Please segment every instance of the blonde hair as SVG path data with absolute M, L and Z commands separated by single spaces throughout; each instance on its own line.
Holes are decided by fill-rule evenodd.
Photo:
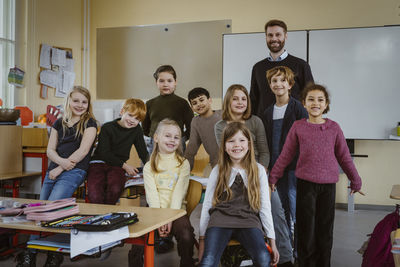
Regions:
M 77 126 L 75 137 L 76 138 L 83 135 L 84 132 L 87 127 L 88 121 L 91 119 L 95 120 L 95 118 L 92 111 L 91 98 L 89 90 L 81 86 L 74 86 L 65 99 L 64 108 L 64 113 L 62 119 L 62 125 L 64 134 L 65 134 L 68 128 L 68 122 L 70 122 L 72 118 L 72 111 L 70 107 L 71 98 L 73 93 L 79 93 L 83 95 L 88 101 L 88 107 L 86 111 L 86 112 L 81 115 L 78 123 Z
M 229 182 L 232 166 L 232 161 L 225 149 L 225 145 L 227 141 L 240 131 L 248 140 L 249 149 L 241 162 L 242 167 L 246 170 L 248 183 L 247 188 L 247 195 L 251 208 L 255 211 L 259 211 L 261 206 L 260 195 L 260 185 L 258 167 L 255 158 L 253 143 L 250 132 L 244 124 L 240 122 L 234 122 L 227 124 L 222 135 L 222 142 L 219 151 L 219 155 L 218 166 L 219 170 L 217 183 L 213 198 L 213 204 L 214 206 L 219 203 L 225 201 L 229 201 L 232 197 L 232 192 L 229 186 Z M 225 199 L 222 199 L 223 194 L 226 190 L 227 195 Z
M 158 168 L 159 157 L 159 153 L 160 151 L 158 143 L 155 142 L 153 150 L 150 159 L 150 163 L 152 171 L 156 173 L 161 172 Z M 181 130 L 178 124 L 174 120 L 168 119 L 162 119 L 164 120 L 160 121 L 157 127 L 153 138 L 157 135 L 161 134 L 165 126 L 174 126 L 179 130 L 180 138 L 182 134 Z M 183 151 L 181 141 L 176 151 L 175 152 L 175 156 L 179 164 L 178 167 L 182 165 L 185 159 L 183 155 Z
M 131 99 L 126 99 L 123 105 L 122 110 L 123 113 L 128 112 L 133 114 L 138 120 L 142 122 L 144 120 L 146 113 L 146 107 L 145 103 L 141 100 L 140 99 L 130 98 Z
M 235 90 L 237 90 L 241 91 L 246 95 L 247 101 L 247 107 L 242 117 L 245 121 L 251 117 L 251 105 L 249 95 L 246 88 L 242 85 L 238 84 L 233 84 L 228 88 L 224 98 L 223 105 L 222 119 L 226 121 L 233 121 L 233 115 L 231 109 L 231 104 L 234 94 Z

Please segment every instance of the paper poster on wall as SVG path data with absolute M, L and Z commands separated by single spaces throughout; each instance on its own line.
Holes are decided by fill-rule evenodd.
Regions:
M 62 91 L 66 93 L 68 93 L 72 88 L 74 84 L 75 78 L 75 73 L 67 71 L 62 71 L 63 75 L 62 80 Z
M 53 65 L 62 66 L 66 66 L 66 51 L 61 49 L 53 48 L 52 47 L 51 64 Z
M 46 44 L 42 44 L 40 54 L 40 67 L 47 69 L 51 69 L 51 51 L 52 47 Z

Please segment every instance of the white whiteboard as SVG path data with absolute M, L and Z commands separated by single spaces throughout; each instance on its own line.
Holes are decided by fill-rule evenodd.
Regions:
M 263 59 L 266 58 L 269 52 L 266 42 L 265 33 L 251 33 L 229 34 L 223 34 L 223 96 L 230 85 L 235 84 L 242 84 L 250 91 L 251 73 L 254 64 Z M 289 31 L 285 47 L 289 53 L 306 61 L 307 51 L 307 31 Z
M 400 27 L 377 27 L 375 28 L 366 28 L 323 30 L 310 31 L 309 40 L 309 63 L 316 83 L 326 85 L 331 95 L 331 111 L 326 115 L 330 118 L 338 122 L 342 128 L 346 138 L 355 139 L 388 139 L 400 118 Z

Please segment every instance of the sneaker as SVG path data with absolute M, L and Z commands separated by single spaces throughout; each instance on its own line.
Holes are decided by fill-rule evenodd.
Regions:
M 63 255 L 59 253 L 49 252 L 48 253 L 48 254 L 46 262 L 44 266 L 45 267 L 57 267 L 61 266 L 61 265 L 63 261 Z
M 16 259 L 17 263 L 16 267 L 36 267 L 36 254 L 28 250 L 24 250 L 16 256 Z

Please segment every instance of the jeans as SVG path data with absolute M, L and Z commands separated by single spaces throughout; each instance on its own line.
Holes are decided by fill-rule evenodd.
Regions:
M 331 252 L 333 241 L 333 229 L 335 210 L 335 198 L 336 184 L 319 184 L 299 179 L 297 185 L 297 211 L 298 245 L 298 255 L 299 267 L 330 267 Z
M 297 233 L 292 231 L 292 221 L 295 226 L 296 222 L 296 203 L 297 179 L 295 175 L 295 170 L 291 170 L 286 172 L 282 178 L 278 180 L 277 185 L 277 189 L 285 214 L 286 221 L 289 229 L 290 240 L 294 240 L 294 254 L 297 258 L 297 245 L 296 247 L 297 239 Z
M 293 260 L 293 256 L 292 245 L 291 243 L 289 231 L 286 220 L 284 212 L 279 195 L 277 191 L 273 191 L 271 194 L 271 210 L 276 238 L 276 244 L 278 251 L 280 255 L 279 263 L 285 263 Z
M 271 258 L 266 246 L 263 232 L 257 228 L 230 228 L 212 227 L 207 229 L 205 237 L 205 244 L 203 257 L 198 267 L 216 267 L 219 265 L 220 259 L 224 250 L 232 237 L 239 241 L 246 250 L 252 259 L 254 267 L 255 266 L 265 267 L 270 266 Z
M 82 183 L 84 180 L 87 172 L 81 169 L 75 168 L 68 171 L 64 171 L 54 180 L 49 179 L 49 172 L 47 172 L 43 184 L 40 195 L 40 200 L 57 200 L 71 197 L 76 190 Z

